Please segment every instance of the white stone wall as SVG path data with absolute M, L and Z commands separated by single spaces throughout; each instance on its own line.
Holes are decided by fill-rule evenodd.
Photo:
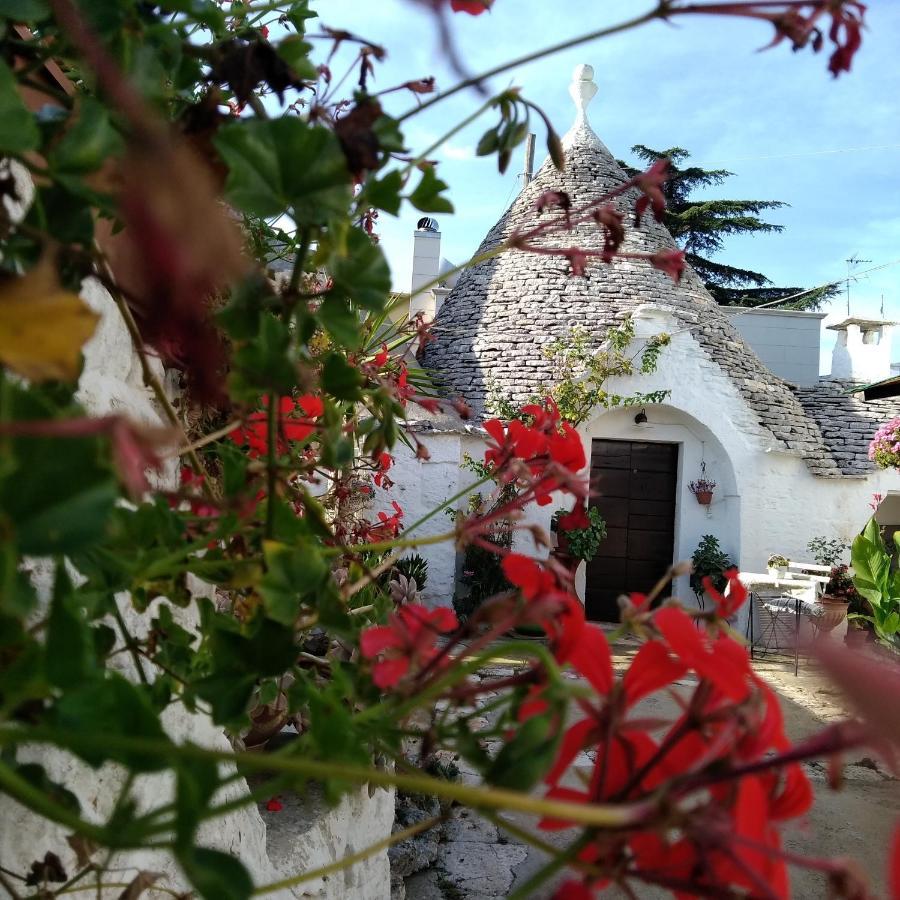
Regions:
M 379 790 L 370 798 L 367 788 L 353 792 L 332 811 L 314 799 L 291 798 L 293 832 L 280 828 L 273 858 L 267 852 L 267 827 L 254 804 L 200 827 L 199 843 L 235 855 L 248 869 L 257 885 L 275 881 L 340 859 L 389 835 L 393 822 L 393 792 Z M 79 383 L 78 398 L 92 414 L 122 413 L 146 424 L 163 425 L 151 391 L 143 383 L 139 362 L 113 299 L 97 282 L 90 280 L 84 283 L 82 296 L 102 317 L 92 340 L 85 346 L 85 368 Z M 75 856 L 64 839 L 68 831 L 35 816 L 7 797 L 0 796 L 0 860 L 9 870 L 25 871 L 48 851 L 56 852 L 70 876 L 77 870 Z M 100 823 L 109 815 L 123 783 L 123 769 L 111 763 L 96 771 L 64 752 L 34 746 L 23 752 L 21 759 L 44 764 L 50 777 L 66 785 L 79 797 L 84 817 Z M 313 882 L 267 895 L 278 898 L 300 897 L 321 900 L 374 900 L 390 897 L 390 876 L 386 850 L 359 863 L 329 882 Z M 164 873 L 161 883 L 170 893 L 152 889 L 141 895 L 151 900 L 171 897 L 171 890 L 186 891 L 190 887 L 167 852 L 118 853 L 110 865 L 119 871 L 108 881 L 127 881 L 141 869 Z M 181 705 L 172 705 L 162 717 L 168 734 L 175 740 L 188 740 L 216 750 L 231 749 L 225 735 L 206 716 L 190 714 Z M 165 773 L 139 777 L 131 792 L 140 810 L 150 810 L 172 801 L 174 780 Z M 154 613 L 152 609 L 140 616 L 133 609 L 126 594 L 117 598 L 124 617 L 135 634 L 144 633 Z M 39 586 L 49 584 L 50 569 L 38 559 L 31 566 Z M 171 486 L 177 482 L 177 460 L 170 461 L 160 479 Z M 186 629 L 195 624 L 194 610 L 173 610 Z M 218 799 L 224 800 L 248 791 L 245 781 L 238 781 Z M 128 653 L 114 657 L 123 673 L 134 678 Z M 106 899 L 121 896 L 121 887 L 94 895 Z M 195 582 L 195 594 L 213 589 Z M 164 376 L 161 365 L 154 364 L 158 375 Z M 289 840 L 292 852 L 282 852 Z
M 826 314 L 789 310 L 759 309 L 733 307 L 723 307 L 723 311 L 729 315 L 731 323 L 771 372 L 792 383 L 800 385 L 814 385 L 819 378 L 820 358 L 821 322 Z

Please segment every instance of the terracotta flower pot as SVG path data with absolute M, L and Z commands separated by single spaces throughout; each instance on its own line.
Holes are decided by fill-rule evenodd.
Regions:
M 695 495 L 698 503 L 701 505 L 708 506 L 711 504 L 713 496 L 713 491 L 698 491 Z
M 823 609 L 823 613 L 816 619 L 816 624 L 820 633 L 829 633 L 842 623 L 847 616 L 848 606 L 848 602 L 826 595 L 820 598 L 819 602 Z

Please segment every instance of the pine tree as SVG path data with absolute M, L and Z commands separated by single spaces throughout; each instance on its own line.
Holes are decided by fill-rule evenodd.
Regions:
M 667 203 L 664 223 L 685 253 L 687 261 L 702 279 L 713 297 L 722 305 L 756 306 L 789 297 L 802 291 L 801 287 L 776 287 L 770 279 L 760 272 L 731 266 L 711 259 L 722 251 L 726 239 L 729 235 L 759 233 L 780 233 L 784 226 L 764 221 L 758 216 L 763 212 L 787 206 L 784 202 L 753 200 L 691 200 L 691 195 L 699 189 L 722 184 L 733 173 L 723 169 L 709 170 L 694 166 L 681 167 L 690 156 L 690 152 L 678 146 L 659 152 L 639 144 L 632 147 L 632 153 L 648 165 L 664 157 L 670 159 L 671 175 L 664 189 Z M 837 285 L 816 288 L 793 300 L 787 300 L 782 308 L 814 310 L 838 291 Z M 629 175 L 637 174 L 641 170 L 619 161 Z

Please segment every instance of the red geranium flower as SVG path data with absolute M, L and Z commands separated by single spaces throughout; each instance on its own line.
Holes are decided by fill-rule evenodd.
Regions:
M 372 672 L 373 680 L 378 687 L 385 689 L 393 687 L 412 670 L 418 669 L 429 662 L 436 654 L 435 642 L 439 634 L 454 631 L 458 626 L 457 618 L 451 610 L 441 607 L 431 610 L 419 604 L 406 604 L 391 615 L 387 625 L 370 627 L 362 632 L 360 640 L 361 654 L 368 659 L 375 659 Z
M 266 807 L 267 811 L 272 812 L 279 812 L 283 810 L 283 804 L 277 797 L 273 797 L 267 802 Z
M 746 697 L 750 689 L 748 684 L 750 673 L 749 658 L 745 649 L 725 635 L 711 643 L 705 632 L 698 631 L 690 617 L 680 607 L 668 606 L 657 611 L 652 618 L 668 646 L 677 658 L 700 677 L 708 680 L 725 695 L 733 700 L 740 701 Z
M 707 594 L 713 601 L 720 616 L 727 619 L 736 613 L 748 598 L 748 591 L 738 577 L 738 569 L 731 567 L 723 573 L 728 582 L 724 594 L 718 591 L 709 576 L 705 576 L 702 580 L 703 586 Z
M 281 454 L 288 452 L 288 442 L 300 442 L 305 440 L 317 429 L 312 420 L 319 418 L 324 412 L 324 402 L 317 396 L 305 395 L 297 399 L 285 396 L 279 399 L 278 434 L 277 450 Z M 246 420 L 246 424 L 235 429 L 229 435 L 229 439 L 238 445 L 248 447 L 248 455 L 254 458 L 268 455 L 268 411 L 262 411 L 251 414 Z M 264 396 L 262 402 L 264 410 L 268 409 L 268 397 Z M 297 416 L 298 411 L 302 414 L 302 419 Z
M 465 12 L 474 16 L 479 15 L 490 9 L 495 0 L 450 0 L 450 7 L 453 12 Z

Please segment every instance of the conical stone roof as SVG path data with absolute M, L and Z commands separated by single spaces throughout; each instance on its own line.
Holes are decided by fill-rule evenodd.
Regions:
M 553 384 L 551 364 L 541 351 L 548 343 L 567 336 L 575 325 L 584 327 L 599 347 L 607 328 L 620 323 L 640 305 L 651 304 L 668 310 L 681 328 L 689 329 L 704 353 L 728 375 L 760 423 L 784 449 L 802 455 L 815 475 L 836 477 L 846 474 L 826 445 L 817 423 L 807 414 L 786 383 L 772 374 L 743 340 L 690 267 L 686 269 L 679 284 L 644 260 L 614 259 L 610 265 L 592 258 L 583 276 L 573 276 L 565 257 L 510 250 L 465 271 L 445 300 L 435 321 L 434 340 L 426 349 L 422 360 L 444 393 L 465 398 L 478 418 L 484 415 L 489 392 L 495 388 L 515 402 L 525 402 L 543 385 Z M 579 111 L 576 123 L 565 137 L 566 167 L 560 174 L 548 159 L 480 244 L 478 255 L 496 248 L 513 235 L 559 215 L 559 209 L 538 212 L 536 202 L 546 191 L 565 191 L 574 210 L 597 200 L 629 179 L 589 125 L 584 109 L 596 90 L 590 66 L 578 66 L 570 89 Z M 634 205 L 640 194 L 632 188 L 613 202 L 626 217 L 627 233 L 620 251 L 650 253 L 677 248 L 671 234 L 649 214 L 634 228 Z M 567 232 L 543 236 L 535 242 L 543 246 L 603 249 L 603 233 L 590 221 Z

